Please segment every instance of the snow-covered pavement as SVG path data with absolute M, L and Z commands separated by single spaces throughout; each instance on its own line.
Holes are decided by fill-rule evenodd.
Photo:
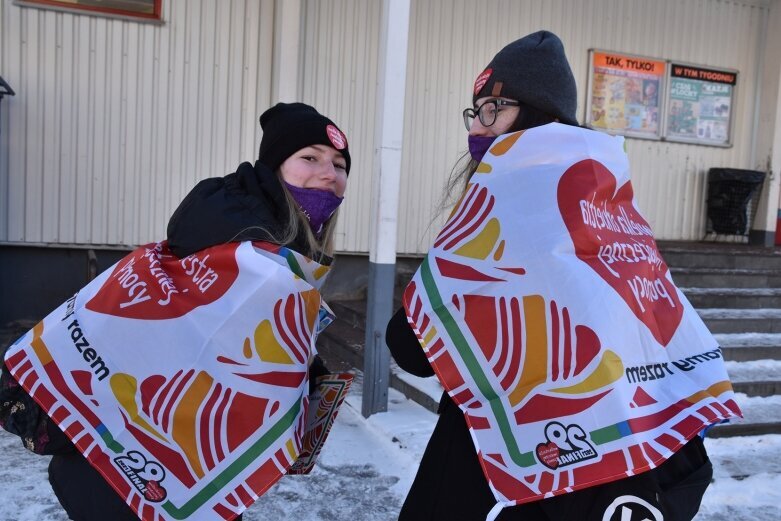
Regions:
M 310 476 L 286 476 L 244 514 L 247 521 L 271 521 L 291 519 L 298 521 L 389 521 L 394 519 L 414 476 L 417 463 L 433 428 L 436 416 L 391 389 L 389 411 L 364 419 L 360 413 L 360 395 L 356 391 L 348 398 L 337 420 L 315 470 Z M 701 511 L 695 521 L 778 521 L 781 517 L 781 435 L 709 439 L 705 443 L 715 466 L 714 482 L 706 493 Z M 23 448 L 19 439 L 0 430 L 0 449 L 3 463 L 0 467 L 0 521 L 67 521 L 53 494 L 46 479 L 48 458 L 34 455 Z

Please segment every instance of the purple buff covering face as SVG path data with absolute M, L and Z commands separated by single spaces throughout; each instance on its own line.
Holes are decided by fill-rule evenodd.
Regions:
M 496 138 L 496 136 L 470 136 L 468 138 L 468 145 L 470 154 L 474 160 L 480 162 L 487 151 Z
M 285 182 L 285 185 L 309 221 L 310 227 L 316 235 L 321 233 L 323 224 L 328 220 L 345 198 L 337 196 L 331 192 L 326 190 L 300 188 Z

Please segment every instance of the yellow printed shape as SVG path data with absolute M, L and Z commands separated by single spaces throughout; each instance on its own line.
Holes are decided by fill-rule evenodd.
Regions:
M 513 408 L 517 405 L 540 384 L 546 381 L 547 375 L 548 346 L 545 301 L 541 295 L 532 295 L 523 297 L 524 322 L 526 331 L 526 344 L 523 353 L 523 367 L 519 381 L 515 389 L 509 394 L 508 398 Z
M 322 265 L 320 266 L 314 270 L 313 275 L 315 280 L 319 280 L 327 274 L 330 270 L 329 266 L 324 266 Z
M 213 378 L 201 370 L 182 396 L 173 414 L 173 426 L 172 433 L 174 441 L 181 447 L 194 472 L 198 477 L 202 478 L 204 473 L 198 453 L 198 427 L 196 421 L 198 410 L 208 394 L 213 384 Z
M 624 367 L 621 359 L 617 354 L 610 350 L 606 350 L 594 371 L 585 379 L 579 383 L 571 386 L 551 390 L 551 391 L 565 394 L 584 394 L 613 383 L 619 379 L 624 373 Z
M 493 256 L 494 260 L 499 261 L 503 256 L 503 254 L 505 246 L 505 242 L 503 239 L 500 243 Z
M 707 389 L 708 393 L 715 397 L 720 395 L 725 392 L 733 391 L 732 383 L 728 380 L 723 380 L 725 381 L 718 382 L 712 385 Z
M 728 380 L 721 380 L 723 381 L 717 382 L 704 391 L 698 391 L 685 399 L 686 401 L 693 404 L 707 399 L 716 397 L 722 394 L 732 390 L 732 383 Z
M 695 404 L 699 402 L 704 400 L 714 398 L 708 391 L 699 391 L 693 394 L 685 399 L 691 404 Z
M 725 392 L 733 391 L 733 388 L 729 380 L 723 380 L 712 385 L 706 390 L 700 391 L 686 398 L 686 400 L 693 404 L 703 400 L 718 396 Z
M 436 328 L 432 325 L 429 329 L 429 331 L 428 331 L 423 339 L 423 347 L 426 348 L 436 336 L 437 332 Z
M 154 436 L 167 443 L 169 441 L 143 418 L 139 414 L 136 398 L 138 388 L 136 378 L 126 373 L 117 373 L 112 375 L 109 382 L 112 391 L 118 402 L 128 414 L 130 421 L 149 433 Z
M 492 168 L 489 164 L 484 162 L 480 162 L 477 167 L 476 169 L 476 173 L 482 173 L 486 174 L 491 172 Z
M 502 155 L 508 152 L 518 140 L 525 131 L 519 131 L 512 134 L 495 145 L 490 148 L 490 153 L 496 156 Z
M 493 250 L 498 240 L 501 229 L 498 219 L 492 217 L 485 225 L 479 234 L 456 250 L 454 253 L 458 255 L 475 259 L 485 260 Z
M 299 293 L 304 302 L 305 306 L 305 311 L 308 327 L 312 330 L 317 320 L 321 303 L 321 297 L 319 293 L 316 289 L 312 289 Z
M 255 348 L 258 355 L 262 361 L 271 363 L 290 364 L 294 363 L 291 357 L 278 341 L 274 333 L 273 328 L 269 320 L 263 320 L 256 328 L 254 335 Z
M 42 339 L 42 334 L 44 330 L 43 320 L 41 321 L 33 327 L 33 338 L 31 342 L 31 345 L 37 357 L 43 365 L 45 365 L 52 361 L 53 357 Z
M 295 448 L 292 439 L 288 439 L 285 445 L 289 455 L 292 461 L 296 461 L 298 458 L 298 453 Z

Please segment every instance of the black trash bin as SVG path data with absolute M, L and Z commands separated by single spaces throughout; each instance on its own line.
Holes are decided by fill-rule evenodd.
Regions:
M 733 235 L 748 235 L 752 224 L 753 212 L 756 208 L 756 202 L 765 177 L 765 172 L 760 171 L 728 168 L 711 168 L 708 173 L 707 205 L 708 229 L 709 233 Z

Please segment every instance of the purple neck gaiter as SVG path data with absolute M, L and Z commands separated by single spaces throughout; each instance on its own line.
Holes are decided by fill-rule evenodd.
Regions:
M 468 138 L 468 143 L 470 154 L 474 160 L 480 162 L 487 151 L 496 138 L 496 136 L 470 136 Z
M 315 235 L 319 235 L 322 231 L 322 227 L 324 223 L 335 211 L 342 202 L 344 197 L 339 197 L 327 190 L 311 189 L 300 188 L 285 182 L 283 182 L 309 221 L 310 227 Z

